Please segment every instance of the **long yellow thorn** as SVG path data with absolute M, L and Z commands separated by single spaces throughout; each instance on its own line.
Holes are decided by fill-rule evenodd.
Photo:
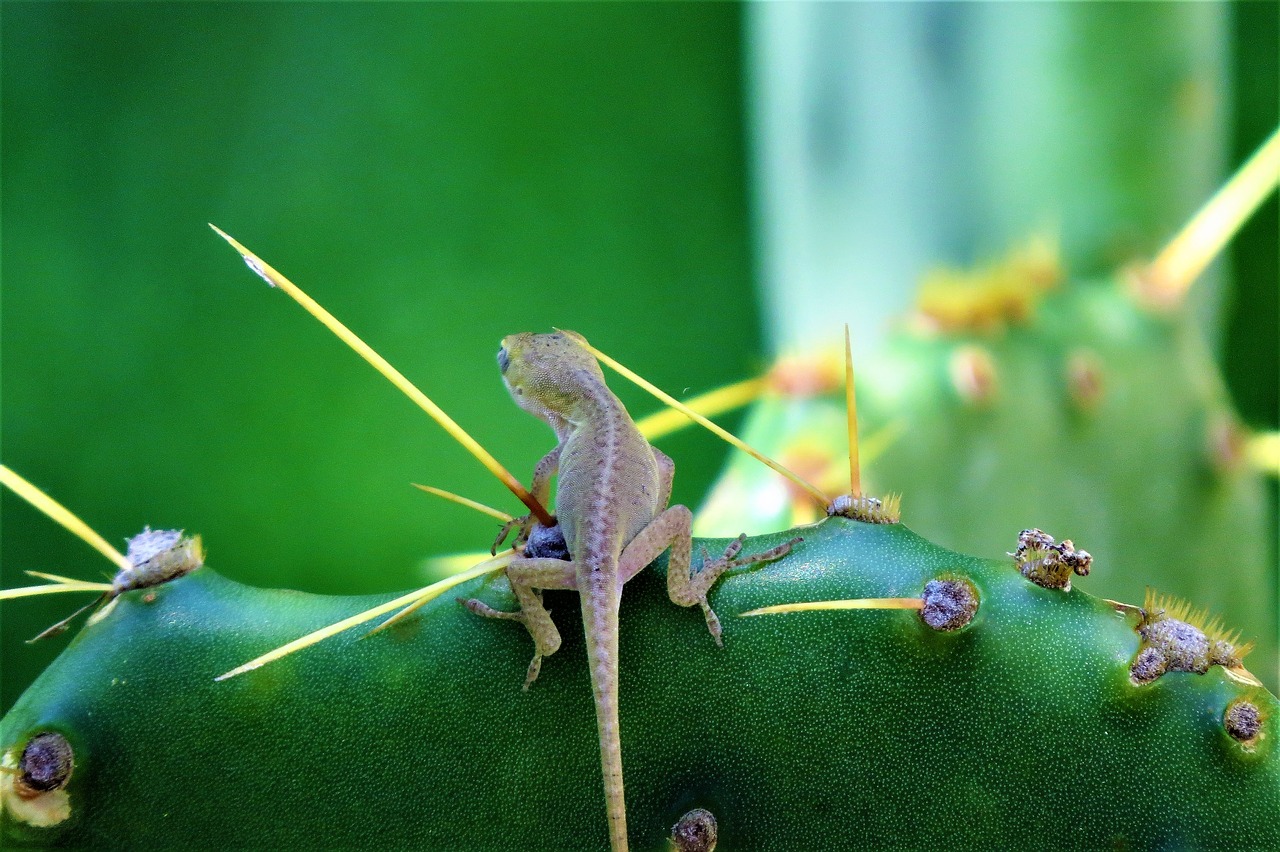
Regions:
M 466 507 L 470 508 L 504 522 L 514 521 L 513 516 L 473 500 L 442 489 L 417 483 L 412 483 L 413 486 L 425 492 Z
M 1265 432 L 1254 435 L 1250 438 L 1247 445 L 1247 457 L 1256 469 L 1272 476 L 1280 477 L 1280 432 Z
M 423 597 L 407 606 L 367 633 L 364 638 L 370 637 L 390 627 L 406 618 L 436 597 L 438 593 L 427 597 Z M 503 554 L 495 557 L 486 559 L 470 571 L 474 571 L 478 568 L 485 565 L 491 565 L 496 562 L 501 562 L 501 566 L 505 567 L 510 561 L 514 551 L 508 551 Z M 443 591 L 452 586 L 445 586 L 440 590 Z
M 845 391 L 849 455 L 850 483 L 850 496 L 857 496 L 861 494 L 860 472 L 858 450 L 857 414 L 854 377 L 849 328 L 847 322 L 844 327 L 845 347 L 845 370 L 846 376 Z
M 133 571 L 133 566 L 126 557 L 113 547 L 83 521 L 48 495 L 6 466 L 0 464 L 0 483 L 12 490 L 40 511 L 59 524 L 110 560 L 122 570 Z
M 759 398 L 768 385 L 767 378 L 760 377 L 731 384 L 688 399 L 684 404 L 689 408 L 707 417 L 713 417 L 739 408 Z M 644 437 L 651 442 L 683 429 L 691 423 L 690 419 L 679 411 L 668 408 L 637 420 L 636 425 Z
M 830 499 L 820 490 L 790 470 L 751 447 L 738 438 L 674 398 L 583 340 L 582 345 L 599 360 L 621 375 L 639 386 L 665 403 L 706 428 L 724 440 L 755 458 L 789 479 L 810 494 L 824 507 L 830 503 Z
M 25 570 L 24 573 L 30 576 L 51 581 L 51 582 L 63 584 L 83 585 L 87 584 L 104 591 L 112 589 L 112 585 L 108 583 L 85 581 L 53 574 L 31 570 Z
M 419 571 L 422 576 L 429 577 L 436 577 L 442 579 L 472 568 L 482 561 L 491 558 L 491 554 L 487 551 L 480 552 L 462 552 L 432 556 L 423 559 L 419 564 Z
M 1174 304 L 1182 298 L 1194 282 L 1262 202 L 1267 198 L 1280 182 L 1280 130 L 1276 130 L 1219 191 L 1206 203 L 1156 257 L 1142 276 L 1144 285 L 1148 292 L 1163 304 Z
M 112 585 L 104 583 L 68 581 L 59 581 L 53 584 L 5 589 L 0 589 L 0 600 L 7 600 L 22 597 L 60 593 L 93 591 L 101 593 L 112 591 Z
M 923 599 L 916 597 L 898 597 L 896 598 L 874 598 L 794 603 L 769 606 L 741 613 L 742 617 L 807 611 L 871 609 L 913 609 L 918 610 L 923 608 Z
M 363 638 L 368 638 L 390 627 L 409 616 L 427 603 L 428 601 L 424 599 L 413 602 L 405 607 L 382 623 L 368 631 Z
M 513 551 L 507 551 L 491 559 L 486 560 L 473 568 L 427 586 L 313 632 L 273 650 L 215 678 L 215 681 L 223 681 L 263 666 L 394 610 L 420 602 L 424 603 L 437 597 L 445 591 L 468 580 L 504 569 L 511 558 Z
M 555 522 L 547 511 L 517 479 L 437 405 L 380 355 L 340 321 L 289 280 L 224 231 L 210 223 L 210 227 L 240 253 L 246 264 L 270 285 L 281 289 L 355 351 L 431 417 L 516 495 L 544 525 L 551 526 Z

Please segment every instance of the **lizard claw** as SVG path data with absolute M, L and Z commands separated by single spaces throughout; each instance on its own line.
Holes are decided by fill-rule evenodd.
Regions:
M 520 528 L 523 530 L 529 523 L 529 515 L 513 518 L 505 523 L 501 528 L 491 548 L 490 552 L 491 556 L 496 554 L 497 550 L 503 545 L 513 529 Z M 517 542 L 521 541 L 519 533 L 517 536 Z
M 723 559 L 728 562 L 732 562 L 734 558 L 741 550 L 746 538 L 746 534 L 744 533 L 739 535 L 736 539 L 727 546 L 723 554 Z
M 480 600 L 457 598 L 458 602 L 474 613 L 484 617 L 516 621 L 525 625 L 535 642 L 535 654 L 529 665 L 522 689 L 527 692 L 539 675 L 543 657 L 556 652 L 560 647 L 561 639 L 550 620 L 550 612 L 541 607 L 541 590 L 534 590 L 536 611 L 533 615 L 524 609 L 511 612 L 494 609 Z M 549 630 L 542 628 L 545 623 Z
M 742 543 L 745 538 L 745 534 L 726 549 L 724 558 L 728 562 L 727 569 L 737 568 L 760 562 L 768 562 L 779 558 L 789 553 L 793 546 L 803 541 L 803 537 L 797 537 L 773 548 L 738 559 L 733 558 L 740 551 Z
M 528 692 L 532 684 L 539 677 L 543 654 L 535 653 L 528 667 L 526 679 L 521 691 Z
M 719 618 L 711 608 L 705 597 L 698 602 L 703 611 L 707 626 L 717 646 L 723 648 L 724 644 L 722 638 L 722 627 Z
M 722 556 L 710 561 L 705 547 L 702 548 L 703 564 L 699 574 L 716 578 L 733 569 L 777 559 L 787 554 L 793 546 L 804 540 L 798 537 L 768 550 L 738 558 L 746 538 L 744 533 L 728 545 Z M 702 597 L 689 597 L 684 605 L 692 605 L 695 601 L 703 611 L 708 629 L 717 645 L 723 648 L 722 627 L 719 619 L 709 605 L 705 588 L 698 592 Z M 677 603 L 683 602 L 672 596 Z
M 474 613 L 484 617 L 519 621 L 524 623 L 525 619 L 523 611 L 508 612 L 495 609 L 476 598 L 469 599 L 457 598 L 458 602 Z

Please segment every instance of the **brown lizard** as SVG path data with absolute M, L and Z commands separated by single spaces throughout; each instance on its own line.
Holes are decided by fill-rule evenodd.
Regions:
M 526 690 L 539 674 L 542 658 L 557 651 L 562 640 L 541 599 L 541 589 L 572 589 L 580 594 L 591 683 L 594 697 L 611 847 L 616 852 L 628 847 L 619 727 L 618 696 L 619 603 L 622 586 L 669 547 L 668 595 L 676 605 L 700 606 L 717 645 L 721 644 L 721 624 L 707 602 L 707 591 L 728 569 L 782 557 L 800 538 L 753 556 L 737 558 L 743 536 L 731 544 L 720 558 L 705 561 L 698 574 L 691 574 L 691 511 L 683 505 L 668 506 L 674 471 L 673 461 L 647 443 L 616 396 L 608 388 L 596 359 L 580 345 L 586 341 L 577 333 L 562 331 L 551 334 L 520 333 L 503 339 L 497 358 L 507 387 L 518 405 L 550 424 L 559 442 L 537 465 L 531 491 L 545 505 L 552 475 L 557 475 L 555 514 L 570 560 L 527 553 L 512 560 L 505 572 L 522 609 L 517 612 L 500 612 L 473 598 L 464 603 L 478 615 L 522 621 L 534 641 L 535 651 L 525 682 Z

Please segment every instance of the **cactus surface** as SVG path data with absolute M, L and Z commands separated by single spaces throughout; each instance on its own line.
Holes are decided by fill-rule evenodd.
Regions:
M 780 562 L 729 577 L 713 591 L 711 602 L 726 620 L 725 649 L 713 646 L 700 615 L 667 602 L 661 560 L 628 584 L 622 605 L 622 734 L 632 841 L 637 848 L 662 849 L 674 826 L 688 849 L 716 833 L 723 848 L 1020 847 L 1232 848 L 1280 846 L 1280 765 L 1275 732 L 1280 703 L 1238 671 L 1170 672 L 1137 686 L 1129 670 L 1142 651 L 1141 616 L 1081 592 L 1036 586 L 1008 559 L 982 559 L 939 548 L 899 524 L 868 524 L 835 517 L 801 530 L 806 541 Z M 114 613 L 85 629 L 0 722 L 4 762 L 14 768 L 35 737 L 57 733 L 75 753 L 71 774 L 47 738 L 31 748 L 30 768 L 6 775 L 5 842 L 109 848 L 259 847 L 604 848 L 607 834 L 580 627 L 569 594 L 545 593 L 566 641 L 528 694 L 520 691 L 529 649 L 523 627 L 475 618 L 450 597 L 438 598 L 396 628 L 363 640 L 354 631 L 224 683 L 212 678 L 271 647 L 386 598 L 326 597 L 245 587 L 204 568 L 160 586 L 124 594 Z M 814 612 L 736 619 L 749 609 L 792 601 L 923 595 L 926 610 Z M 63 779 L 65 790 L 26 791 L 26 800 L 65 795 L 66 820 L 41 829 L 14 818 L 15 783 L 54 784 Z M 459 586 L 501 607 L 513 605 L 504 579 Z M 774 534 L 747 545 L 765 549 L 785 539 Z

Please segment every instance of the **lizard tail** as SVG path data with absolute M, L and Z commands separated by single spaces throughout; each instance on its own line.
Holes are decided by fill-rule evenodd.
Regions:
M 579 585 L 585 631 L 587 653 L 596 714 L 610 841 L 612 852 L 626 852 L 628 845 L 619 723 L 618 688 L 619 585 L 617 571 L 595 571 Z

